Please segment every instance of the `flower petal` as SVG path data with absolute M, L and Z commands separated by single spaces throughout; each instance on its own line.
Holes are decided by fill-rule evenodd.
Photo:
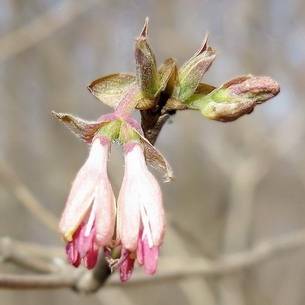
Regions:
M 66 244 L 66 252 L 69 263 L 73 265 L 74 267 L 78 267 L 80 265 L 81 259 L 78 251 L 77 246 L 74 240 L 72 240 Z
M 149 245 L 147 239 L 145 238 L 142 242 L 143 256 L 143 260 L 144 270 L 146 274 L 152 275 L 156 272 L 158 263 L 159 251 L 159 247 L 157 246 L 149 247 Z
M 135 259 L 132 258 L 128 250 L 124 249 L 122 251 L 122 255 L 127 255 L 126 259 L 121 263 L 120 268 L 120 280 L 123 282 L 125 282 L 129 280 L 133 272 Z M 128 253 L 125 252 L 127 251 Z
M 123 181 L 120 191 L 118 199 L 118 224 L 117 222 L 118 230 L 118 236 L 121 240 L 123 247 L 131 251 L 135 251 L 137 247 L 137 243 L 140 227 L 140 212 L 137 197 L 138 192 L 137 187 L 130 178 L 129 173 L 125 168 L 125 171 Z
M 138 238 L 139 230 L 143 228 L 143 233 L 148 239 L 151 246 L 156 245 L 160 245 L 163 239 L 165 223 L 161 189 L 156 179 L 149 171 L 145 161 L 143 149 L 141 145 L 136 143 L 129 143 L 124 146 L 125 154 L 125 170 L 123 184 L 119 195 L 120 223 L 121 227 L 120 232 L 123 246 L 132 251 L 136 249 L 137 245 L 136 242 Z M 139 227 L 139 215 L 141 220 L 141 227 Z
M 71 240 L 73 235 L 73 234 L 85 216 L 92 204 L 94 198 L 96 186 L 97 186 L 101 173 L 103 164 L 107 163 L 109 147 L 111 143 L 102 144 L 100 139 L 96 138 L 93 143 L 88 158 L 83 166 L 78 173 L 73 183 L 60 223 L 60 229 L 67 240 Z
M 98 247 L 93 243 L 90 248 L 83 260 L 85 267 L 90 270 L 94 268 L 97 262 L 98 256 Z
M 152 239 L 153 245 L 158 245 L 158 246 L 162 243 L 165 229 L 165 219 L 163 205 L 162 195 L 160 187 L 157 181 L 153 175 L 147 170 L 148 186 L 149 186 L 145 198 L 142 203 L 148 220 L 150 233 Z
M 115 216 L 116 212 L 115 199 L 113 191 L 110 182 L 108 181 L 108 177 L 104 177 L 104 179 L 100 182 L 98 187 L 96 191 L 95 203 L 94 204 L 96 208 L 96 224 L 95 222 L 96 230 L 96 241 L 99 246 L 105 246 L 110 244 L 114 233 L 115 223 Z

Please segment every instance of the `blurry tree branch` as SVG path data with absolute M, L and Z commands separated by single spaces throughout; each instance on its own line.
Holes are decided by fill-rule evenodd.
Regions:
M 41 204 L 27 187 L 17 176 L 11 168 L 2 160 L 0 160 L 0 178 L 7 187 L 15 196 L 22 205 L 32 213 L 35 218 L 36 218 L 43 224 L 51 230 L 57 232 L 58 222 L 57 218 L 46 208 Z
M 224 232 L 223 251 L 224 255 L 228 255 L 237 251 L 242 251 L 248 247 L 249 243 L 249 235 L 251 235 L 252 220 L 254 199 L 255 190 L 258 183 L 267 171 L 260 160 L 255 157 L 251 157 L 236 164 L 235 170 L 231 170 L 231 185 L 228 200 L 228 212 L 226 220 L 226 226 Z M 240 274 L 232 276 L 224 277 L 219 281 L 220 304 L 229 305 L 240 305 L 244 304 L 242 291 L 241 287 Z
M 209 260 L 202 258 L 177 258 L 161 257 L 160 262 L 159 273 L 151 278 L 137 272 L 133 279 L 123 285 L 140 285 L 147 283 L 174 280 L 190 276 L 222 276 L 238 272 L 264 262 L 274 257 L 305 246 L 305 230 L 301 230 L 296 232 L 279 237 L 269 241 L 260 242 L 251 249 L 227 255 L 214 261 Z M 94 271 L 86 271 L 75 269 L 64 263 L 63 259 L 59 265 L 54 256 L 53 261 L 55 269 L 49 270 L 50 272 L 46 274 L 0 274 L 0 288 L 13 289 L 47 289 L 70 288 L 80 292 L 95 292 L 104 284 L 107 277 L 104 272 L 97 273 L 104 270 L 99 265 Z M 9 243 L 6 237 L 5 243 L 1 242 L 0 254 L 0 258 L 5 257 L 5 261 L 10 261 L 15 264 L 16 260 L 10 260 L 9 254 L 14 256 L 13 252 L 5 250 Z M 117 286 L 121 284 L 118 278 L 114 277 L 109 280 L 106 285 L 113 286 Z M 17 264 L 21 266 L 20 260 L 27 262 L 29 258 L 25 256 L 19 256 Z M 32 270 L 35 271 L 37 266 L 33 264 Z M 36 258 L 31 255 L 31 259 L 35 261 Z M 30 267 L 27 263 L 26 268 Z
M 61 1 L 56 5 L 27 24 L 18 29 L 7 34 L 0 39 L 0 63 L 28 49 L 49 36 L 53 33 L 93 7 L 101 2 L 97 0 L 84 1 L 64 0 L 66 1 Z
M 230 185 L 228 199 L 228 212 L 224 234 L 223 252 L 225 256 L 238 251 L 242 251 L 249 247 L 249 239 L 251 238 L 252 218 L 252 210 L 255 192 L 257 186 L 271 170 L 274 157 L 289 159 L 289 156 L 299 143 L 304 133 L 302 116 L 292 112 L 276 130 L 272 136 L 264 134 L 264 131 L 260 130 L 258 123 L 253 127 L 252 132 L 245 131 L 244 140 L 251 148 L 249 153 L 244 158 L 239 148 L 238 154 L 235 148 L 230 143 L 226 143 L 226 154 L 227 158 L 223 158 L 220 150 L 215 149 L 215 145 L 203 145 L 203 149 L 208 153 L 209 157 L 230 181 Z M 243 298 L 241 274 L 222 278 L 219 283 L 220 298 L 219 302 L 226 305 L 231 304 L 237 305 L 245 303 Z M 289 139 L 290 145 L 282 141 L 283 138 Z M 296 171 L 302 179 L 299 166 Z M 295 133 L 290 132 L 295 129 L 300 131 Z M 222 145 L 227 140 L 221 138 Z

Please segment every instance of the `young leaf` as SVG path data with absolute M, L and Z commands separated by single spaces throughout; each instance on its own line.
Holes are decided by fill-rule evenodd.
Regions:
M 159 82 L 159 87 L 155 95 L 156 96 L 162 92 L 163 91 L 167 91 L 166 88 L 167 87 L 170 80 L 174 75 L 172 75 L 176 73 L 176 63 L 174 59 L 170 58 L 169 58 L 165 60 L 165 61 L 160 67 L 158 72 L 160 81 Z
M 112 74 L 98 79 L 94 81 L 87 87 L 90 92 L 97 98 L 105 104 L 111 107 L 115 108 L 124 95 L 128 89 L 136 83 L 136 79 L 133 75 L 121 73 L 115 73 L 117 74 Z
M 135 49 L 136 71 L 136 76 L 139 88 L 141 89 L 142 94 L 144 98 L 153 99 L 158 89 L 159 85 L 159 76 L 157 70 L 156 62 L 155 57 L 147 40 L 148 22 L 148 18 L 146 18 L 144 27 L 140 35 L 136 40 Z
M 85 142 L 87 143 L 91 143 L 94 136 L 99 129 L 105 124 L 111 120 L 111 117 L 106 115 L 101 117 L 100 120 L 96 121 L 87 121 L 67 113 L 57 113 L 54 111 L 52 111 L 52 114 L 60 121 L 70 129 L 74 134 Z
M 200 49 L 179 69 L 178 74 L 178 80 L 173 93 L 173 98 L 177 99 L 183 102 L 192 96 L 195 92 L 203 76 L 207 71 L 213 62 L 216 56 L 215 50 L 207 46 L 207 37 L 206 37 Z

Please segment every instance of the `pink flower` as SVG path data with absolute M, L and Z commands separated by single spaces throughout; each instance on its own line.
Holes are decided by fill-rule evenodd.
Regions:
M 94 267 L 96 263 L 98 255 L 98 248 L 106 246 L 111 244 L 114 232 L 116 207 L 115 206 L 115 198 L 108 178 L 107 169 L 107 164 L 110 145 L 110 140 L 102 136 L 96 136 L 93 140 L 88 159 L 78 173 L 73 183 L 59 226 L 62 233 L 67 241 L 66 251 L 70 263 L 77 267 L 82 260 L 86 267 L 90 269 Z
M 132 272 L 134 260 L 137 258 L 138 263 L 144 266 L 144 269 L 147 274 L 154 274 L 157 267 L 159 248 L 163 239 L 165 224 L 161 190 L 157 181 L 147 168 L 142 146 L 137 143 L 129 143 L 124 146 L 125 156 L 125 171 L 123 181 L 118 200 L 118 216 L 117 233 L 122 245 L 122 262 L 120 269 L 121 280 L 124 281 L 128 280 Z

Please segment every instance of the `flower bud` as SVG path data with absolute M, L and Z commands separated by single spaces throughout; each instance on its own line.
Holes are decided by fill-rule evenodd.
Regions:
M 118 236 L 120 237 L 123 247 L 131 251 L 136 251 L 140 232 L 142 229 L 148 240 L 150 247 L 155 246 L 160 246 L 163 238 L 165 224 L 161 190 L 156 178 L 149 172 L 145 161 L 143 149 L 140 144 L 134 143 L 128 143 L 125 147 L 125 171 L 123 181 L 118 200 Z
M 66 251 L 69 262 L 78 268 L 81 260 L 88 269 L 92 269 L 95 265 L 97 261 L 99 247 L 109 246 L 112 242 L 115 224 L 115 200 L 111 185 L 108 178 L 107 169 L 108 154 L 110 147 L 110 140 L 102 136 L 96 136 L 93 141 L 88 159 L 78 173 L 73 183 L 59 226 L 62 234 L 67 242 Z
M 190 108 L 199 109 L 203 115 L 210 119 L 226 122 L 235 120 L 241 116 L 252 112 L 257 104 L 260 104 L 270 99 L 278 94 L 280 90 L 279 84 L 269 77 L 263 76 L 256 76 L 248 75 L 246 76 L 238 77 L 228 82 L 206 95 L 202 94 L 195 94 L 186 102 L 190 104 Z

